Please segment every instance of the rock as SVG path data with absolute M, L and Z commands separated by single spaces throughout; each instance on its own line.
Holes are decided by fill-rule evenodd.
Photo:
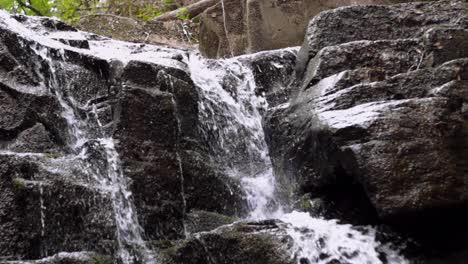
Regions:
M 299 185 L 295 193 L 286 188 L 279 190 L 284 199 L 297 199 L 296 195 L 308 194 L 323 201 L 322 206 L 315 211 L 328 217 L 351 218 L 343 212 L 353 212 L 348 208 L 356 208 L 361 216 L 366 215 L 362 221 L 372 223 L 377 219 L 418 237 L 420 242 L 438 247 L 462 248 L 466 243 L 466 230 L 462 223 L 467 220 L 462 212 L 468 205 L 468 189 L 465 172 L 468 165 L 463 156 L 467 155 L 465 101 L 468 100 L 466 74 L 467 70 L 466 47 L 466 4 L 459 2 L 430 2 L 389 6 L 347 7 L 323 13 L 312 20 L 308 32 L 308 64 L 303 78 L 293 84 L 294 93 L 291 100 L 270 110 L 265 119 L 265 129 L 274 167 L 280 186 Z M 358 30 L 364 26 L 354 19 L 362 13 L 375 31 Z M 381 24 L 381 17 L 389 18 L 392 22 Z M 330 201 L 339 212 L 328 210 Z M 348 32 L 343 35 L 333 32 Z M 299 57 L 298 65 L 304 62 Z M 364 199 L 353 199 L 360 196 Z
M 427 66 L 435 66 L 454 59 L 468 57 L 468 50 L 466 49 L 468 38 L 468 30 L 464 29 L 444 28 L 434 28 L 427 31 L 423 36 L 423 40 L 425 44 L 426 48 L 427 57 L 426 61 Z
M 318 52 L 314 58 L 310 60 L 304 82 L 304 89 L 320 80 L 335 74 L 348 70 L 355 70 L 364 68 L 368 68 L 374 71 L 379 70 L 385 72 L 385 75 L 391 76 L 418 68 L 422 60 L 424 48 L 418 40 L 407 39 L 405 40 L 391 40 L 369 41 L 355 41 L 339 45 L 325 47 Z M 353 56 L 360 53 L 359 57 Z
M 256 93 L 259 95 L 265 96 L 270 107 L 273 107 L 284 102 L 288 101 L 292 92 L 289 88 L 290 84 L 293 80 L 293 76 L 296 60 L 297 48 L 289 48 L 278 50 L 261 52 L 250 55 L 240 56 L 239 60 L 248 66 L 252 71 L 254 76 L 256 87 Z
M 104 255 L 97 254 L 93 252 L 72 252 L 70 253 L 66 252 L 62 252 L 55 255 L 46 258 L 33 261 L 10 261 L 7 263 L 14 264 L 19 264 L 23 263 L 34 264 L 82 264 L 91 263 L 108 264 L 112 263 L 111 257 Z
M 435 69 L 425 69 L 398 75 L 384 81 L 367 84 L 358 84 L 342 90 L 333 91 L 336 80 L 342 73 L 323 80 L 302 94 L 302 99 L 286 108 L 278 108 L 269 117 L 269 131 L 291 131 L 273 135 L 269 139 L 275 167 L 279 175 L 297 175 L 301 186 L 307 191 L 311 191 L 347 181 L 351 177 L 363 184 L 367 194 L 382 219 L 399 218 L 403 212 L 421 212 L 438 206 L 447 207 L 463 204 L 466 187 L 462 183 L 464 162 L 458 158 L 464 150 L 449 142 L 455 142 L 459 146 L 463 146 L 463 130 L 464 118 L 460 113 L 462 102 L 466 99 L 463 90 L 466 85 L 464 79 L 466 60 L 454 60 Z M 431 166 L 425 162 L 428 155 L 434 161 Z M 295 138 L 293 146 L 285 147 L 291 141 L 291 137 Z M 439 177 L 445 178 L 444 185 L 440 185 Z M 280 150 L 281 145 L 284 158 L 275 150 Z M 392 182 L 399 182 L 405 186 L 393 185 Z M 421 175 L 425 175 L 424 181 L 420 181 Z
M 221 214 L 238 217 L 246 215 L 248 207 L 244 192 L 238 180 L 228 176 L 205 154 L 200 154 L 204 152 L 190 151 L 186 150 L 181 153 L 182 167 L 184 178 L 184 191 L 188 212 L 192 209 L 204 210 Z
M 24 152 L 28 151 L 33 152 L 43 149 L 45 151 L 55 146 L 62 147 L 68 136 L 67 134 L 65 121 L 60 116 L 58 103 L 50 96 L 39 96 L 22 91 L 21 88 L 17 89 L 13 88 L 0 82 L 0 114 L 1 112 L 0 122 L 0 145 L 6 145 L 10 144 L 13 149 L 19 148 Z M 30 135 L 39 131 L 43 135 Z
M 283 194 L 287 198 L 292 195 L 288 187 L 297 184 L 299 194 L 310 193 L 315 197 L 322 196 L 337 204 L 357 196 L 353 191 L 364 192 L 377 214 L 379 220 L 417 236 L 423 243 L 438 247 L 445 247 L 443 240 L 452 247 L 466 245 L 463 212 L 468 204 L 468 187 L 465 180 L 466 161 L 462 156 L 467 155 L 466 118 L 463 106 L 468 97 L 466 75 L 467 69 L 466 48 L 456 44 L 465 42 L 465 30 L 457 28 L 428 29 L 422 26 L 410 30 L 420 39 L 360 41 L 353 38 L 350 42 L 339 44 L 332 41 L 331 46 L 324 47 L 311 59 L 307 69 L 305 81 L 295 97 L 287 103 L 274 108 L 267 116 L 265 127 L 273 163 Z M 439 13 L 431 23 L 460 9 L 460 5 L 453 2 L 452 9 Z M 338 13 L 346 14 L 366 8 L 348 7 L 329 13 L 329 18 Z M 370 212 L 365 199 L 356 199 L 352 207 Z M 349 49 L 359 51 L 365 59 L 347 57 Z M 368 7 L 366 14 L 371 17 L 380 12 L 381 7 Z M 386 6 L 384 10 L 401 10 L 413 5 Z M 333 28 L 334 22 L 314 29 L 319 32 Z M 430 3 L 417 6 L 428 10 L 441 3 Z M 312 40 L 315 43 L 329 43 L 326 36 Z M 381 54 L 403 54 L 406 49 L 410 56 L 382 56 Z M 409 54 L 416 46 L 424 56 Z M 386 49 L 404 44 L 402 50 Z M 371 213 L 364 221 L 375 221 Z M 453 238 L 449 244 L 446 240 L 449 235 Z M 453 43 L 453 49 L 448 47 L 447 42 Z M 334 197 L 331 193 L 343 194 Z
M 43 124 L 37 122 L 37 124 L 19 134 L 16 140 L 12 145 L 8 146 L 8 149 L 13 151 L 20 152 L 35 152 L 42 153 L 46 152 L 49 153 L 54 152 L 55 145 L 53 141 L 51 140 L 51 136 L 45 128 Z
M 235 221 L 233 218 L 223 215 L 206 211 L 193 211 L 187 214 L 187 231 L 192 234 L 201 232 L 206 231 L 210 231 L 215 229 L 221 226 L 231 224 Z
M 219 3 L 208 9 L 201 15 L 200 36 L 200 50 L 204 56 L 211 58 L 233 57 L 237 55 L 267 50 L 271 50 L 300 45 L 304 38 L 304 32 L 310 19 L 322 11 L 348 5 L 387 4 L 405 2 L 397 0 L 389 0 L 369 1 L 365 0 L 355 1 L 342 0 L 314 1 L 302 0 L 298 1 L 258 0 L 224 0 L 224 7 Z
M 27 156 L 2 155 L 0 157 L 1 162 L 0 171 L 0 187 L 2 191 L 0 202 L 0 238 L 0 255 L 7 256 L 7 260 L 24 259 L 35 259 L 49 256 L 62 251 L 93 250 L 105 253 L 112 253 L 114 249 L 115 230 L 109 198 L 101 194 L 98 190 L 67 178 L 47 171 L 47 157 L 35 160 Z
M 124 168 L 133 180 L 133 189 L 144 229 L 151 239 L 174 239 L 183 236 L 183 221 L 185 212 L 193 209 L 204 210 L 230 215 L 244 214 L 246 203 L 239 185 L 224 174 L 211 162 L 204 142 L 199 133 L 198 100 L 198 92 L 187 72 L 180 69 L 145 63 L 131 62 L 123 69 L 122 80 L 126 88 L 122 90 L 121 101 L 113 107 L 117 110 L 115 137 L 121 141 L 118 148 L 123 157 Z M 142 72 L 147 77 L 141 79 Z
M 214 231 L 200 233 L 190 239 L 182 241 L 177 245 L 166 249 L 161 252 L 163 259 L 163 263 L 173 264 L 178 263 L 191 263 L 195 264 L 200 263 L 237 263 L 241 264 L 264 263 L 285 264 L 294 263 L 287 252 L 287 244 L 288 238 L 284 231 L 275 223 L 266 222 L 264 223 L 239 223 L 232 226 L 222 227 Z
M 307 28 L 306 37 L 299 53 L 298 58 L 297 70 L 299 77 L 303 74 L 310 60 L 323 48 L 331 46 L 359 40 L 387 40 L 416 38 L 421 37 L 424 32 L 432 27 L 438 26 L 456 28 L 462 28 L 467 26 L 466 5 L 461 1 L 438 1 L 434 2 L 421 2 L 411 3 L 389 6 L 356 6 L 344 8 L 323 12 L 311 20 Z M 366 28 L 373 30 L 362 30 Z

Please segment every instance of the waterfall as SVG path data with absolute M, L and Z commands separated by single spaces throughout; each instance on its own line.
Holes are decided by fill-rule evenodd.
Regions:
M 101 129 L 101 125 L 94 106 L 87 112 L 88 118 L 84 121 L 77 113 L 78 106 L 73 97 L 67 93 L 75 80 L 72 76 L 67 76 L 66 68 L 67 66 L 64 48 L 73 49 L 53 40 L 37 35 L 1 10 L 0 15 L 6 27 L 33 39 L 33 44 L 23 44 L 23 48 L 31 50 L 36 55 L 36 59 L 31 58 L 35 63 L 34 67 L 36 74 L 41 78 L 41 87 L 46 87 L 56 98 L 62 109 L 62 117 L 67 121 L 69 138 L 67 142 L 71 152 L 63 160 L 78 162 L 81 170 L 99 184 L 99 190 L 110 194 L 117 229 L 116 234 L 118 245 L 118 258 L 123 264 L 138 263 L 155 263 L 155 257 L 147 247 L 142 237 L 143 231 L 138 222 L 132 198 L 132 194 L 128 187 L 127 180 L 122 171 L 119 156 L 116 150 L 114 140 Z M 47 223 L 43 211 L 43 203 L 42 198 L 43 188 L 40 184 L 41 200 L 41 233 L 43 237 L 44 228 Z M 88 157 L 92 151 L 98 153 L 102 153 L 98 159 L 102 159 L 102 163 L 89 161 Z M 99 166 L 105 166 L 104 170 Z M 94 115 L 94 119 L 89 117 Z
M 256 93 L 256 87 L 253 73 L 249 68 L 236 58 L 221 60 L 205 60 L 195 53 L 189 57 L 188 64 L 192 79 L 198 88 L 202 97 L 199 103 L 199 109 L 203 135 L 213 151 L 212 155 L 215 162 L 221 165 L 229 176 L 239 179 L 248 198 L 250 213 L 245 220 L 279 219 L 287 224 L 287 233 L 295 242 L 290 256 L 296 260 L 298 264 L 309 263 L 329 263 L 334 260 L 343 263 L 361 264 L 366 263 L 370 264 L 383 263 L 380 255 L 385 253 L 387 263 L 403 264 L 409 262 L 388 245 L 383 245 L 376 240 L 376 230 L 371 227 L 355 227 L 351 225 L 339 224 L 337 220 L 327 220 L 320 218 L 315 218 L 304 212 L 285 212 L 275 195 L 276 180 L 274 176 L 262 126 L 262 114 L 267 110 L 268 105 L 264 97 Z
M 374 264 L 383 263 L 380 253 L 385 253 L 387 263 L 407 263 L 407 261 L 388 245 L 382 245 L 376 238 L 376 230 L 371 227 L 357 227 L 319 218 L 315 218 L 304 212 L 286 212 L 287 205 L 283 206 L 275 196 L 276 183 L 262 125 L 262 116 L 269 107 L 265 97 L 257 92 L 254 76 L 251 69 L 237 58 L 222 60 L 205 60 L 197 54 L 191 53 L 185 61 L 192 79 L 200 93 L 199 108 L 199 115 L 202 135 L 209 146 L 213 161 L 220 165 L 226 174 L 240 182 L 246 195 L 250 211 L 244 220 L 253 221 L 269 219 L 278 219 L 285 223 L 286 232 L 294 242 L 290 256 L 299 263 L 328 263 L 335 262 L 357 264 L 370 263 Z M 87 120 L 78 115 L 78 105 L 68 93 L 73 77 L 63 75 L 67 66 L 64 45 L 49 38 L 41 37 L 0 11 L 0 16 L 12 30 L 28 36 L 36 36 L 34 42 L 40 45 L 25 44 L 24 48 L 31 49 L 36 55 L 36 73 L 42 77 L 42 86 L 47 87 L 61 105 L 62 115 L 67 122 L 70 136 L 68 144 L 71 153 L 59 161 L 72 160 L 80 163 L 80 168 L 99 184 L 99 189 L 110 195 L 117 230 L 116 234 L 119 247 L 118 258 L 123 263 L 156 263 L 155 257 L 147 247 L 143 237 L 143 231 L 138 222 L 127 180 L 123 172 L 120 159 L 114 141 L 104 130 L 99 118 L 96 105 L 92 102 L 87 105 Z M 92 55 L 109 60 L 117 60 L 125 63 L 133 59 L 186 70 L 184 63 L 173 58 L 185 53 L 158 47 L 144 46 L 108 40 L 90 42 L 90 51 L 79 50 L 80 54 Z M 47 224 L 43 210 L 42 189 L 41 185 L 41 220 L 42 233 Z M 97 162 L 91 162 L 88 158 L 92 150 L 99 155 Z M 182 175 L 181 158 L 178 154 L 179 170 Z M 67 32 L 80 37 L 81 32 Z M 222 0 L 223 14 L 225 20 L 224 4 Z M 105 168 L 98 167 L 105 163 Z M 69 51 L 75 48 L 66 47 Z
M 77 106 L 73 104 L 74 99 L 65 93 L 71 83 L 65 79 L 58 76 L 59 72 L 64 70 L 66 58 L 63 55 L 63 50 L 61 50 L 61 60 L 52 60 L 48 49 L 35 47 L 31 47 L 43 60 L 47 62 L 51 75 L 47 81 L 43 76 L 43 85 L 48 86 L 50 90 L 54 93 L 63 110 L 62 115 L 66 119 L 69 129 L 69 134 L 73 136 L 69 143 L 74 152 L 85 160 L 88 152 L 92 149 L 103 149 L 105 154 L 102 158 L 106 163 L 107 173 L 103 175 L 90 171 L 89 172 L 95 179 L 99 181 L 102 187 L 110 192 L 117 229 L 117 241 L 119 245 L 119 258 L 124 264 L 138 262 L 143 260 L 146 263 L 155 263 L 154 257 L 150 251 L 146 246 L 142 236 L 143 231 L 138 222 L 132 199 L 132 195 L 129 190 L 126 178 L 122 171 L 119 158 L 112 137 L 106 136 L 102 129 L 95 135 L 90 132 L 96 124 L 89 124 L 80 119 L 75 112 Z M 92 112 L 95 116 L 98 127 L 102 128 L 94 106 Z M 84 164 L 82 169 L 87 170 L 93 164 Z M 40 69 L 36 71 L 41 74 Z
M 210 143 L 210 148 L 214 153 L 213 157 L 218 164 L 222 164 L 226 173 L 232 177 L 240 180 L 247 194 L 250 207 L 249 219 L 256 220 L 271 218 L 281 210 L 274 196 L 275 181 L 262 126 L 262 113 L 267 109 L 268 105 L 264 97 L 256 95 L 256 87 L 253 74 L 249 69 L 236 59 L 220 60 L 206 60 L 193 53 L 189 58 L 188 64 L 192 79 L 197 86 L 203 98 L 199 103 L 202 131 L 206 141 Z

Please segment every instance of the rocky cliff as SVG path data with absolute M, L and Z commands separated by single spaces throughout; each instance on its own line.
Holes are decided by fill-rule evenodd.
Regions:
M 303 46 L 248 55 L 225 60 L 208 60 L 193 51 L 122 42 L 83 32 L 55 19 L 0 13 L 0 263 L 279 263 L 465 263 L 467 244 L 466 212 L 468 197 L 468 92 L 468 5 L 463 2 L 442 1 L 384 6 L 351 6 L 323 12 L 310 22 Z

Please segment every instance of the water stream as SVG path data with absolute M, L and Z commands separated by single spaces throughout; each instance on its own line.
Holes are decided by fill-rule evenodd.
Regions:
M 136 263 L 155 263 L 155 255 L 147 248 L 143 238 L 143 231 L 139 224 L 125 175 L 123 174 L 118 153 L 116 150 L 114 140 L 102 130 L 98 118 L 93 119 L 88 117 L 85 121 L 77 112 L 78 106 L 73 96 L 69 95 L 71 88 L 77 80 L 68 75 L 64 48 L 71 49 L 60 43 L 38 35 L 11 17 L 6 12 L 0 11 L 0 16 L 4 26 L 33 39 L 33 44 L 24 43 L 22 48 L 29 49 L 36 54 L 36 58 L 29 59 L 35 63 L 34 68 L 37 75 L 41 80 L 41 86 L 47 88 L 57 99 L 62 109 L 62 117 L 67 121 L 69 138 L 67 143 L 71 152 L 62 158 L 78 163 L 81 170 L 99 184 L 98 190 L 108 193 L 112 202 L 112 208 L 114 212 L 115 222 L 117 229 L 116 234 L 118 245 L 118 257 L 123 264 Z M 47 220 L 43 214 L 43 205 L 42 196 L 43 188 L 40 183 L 41 199 L 41 233 L 44 237 L 44 230 Z M 92 153 L 103 153 L 97 158 L 103 161 L 90 163 L 88 157 Z M 95 108 L 91 108 L 87 116 L 96 115 Z M 99 167 L 105 165 L 105 169 Z
M 109 190 L 113 208 L 117 230 L 117 241 L 119 245 L 118 255 L 123 264 L 130 263 L 140 262 L 149 263 L 155 263 L 155 259 L 152 253 L 146 246 L 142 237 L 143 231 L 138 221 L 132 199 L 132 194 L 129 190 L 126 178 L 122 171 L 118 153 L 113 138 L 105 134 L 97 116 L 96 119 L 96 124 L 90 124 L 79 118 L 76 112 L 77 106 L 73 104 L 74 100 L 71 96 L 67 96 L 66 91 L 69 91 L 72 83 L 67 80 L 73 81 L 73 78 L 69 78 L 59 77 L 59 74 L 65 73 L 66 59 L 62 54 L 61 60 L 51 59 L 50 50 L 44 48 L 32 47 L 36 52 L 47 64 L 51 75 L 47 81 L 43 76 L 43 85 L 46 85 L 55 95 L 63 110 L 61 115 L 66 119 L 69 130 L 69 134 L 73 137 L 68 142 L 75 154 L 82 157 L 84 163 L 89 152 L 95 149 L 99 149 L 103 150 L 105 156 L 101 157 L 105 162 L 107 169 L 106 173 L 101 174 L 92 169 L 93 164 L 83 164 L 82 168 L 94 177 L 101 185 L 103 190 Z M 90 133 L 95 130 L 97 124 L 99 133 Z M 92 112 L 97 115 L 94 107 Z M 41 75 L 40 68 L 37 72 Z
M 246 193 L 250 208 L 247 220 L 279 219 L 287 224 L 287 232 L 294 242 L 294 246 L 291 252 L 291 257 L 301 264 L 308 263 L 324 264 L 334 260 L 341 263 L 362 264 L 390 263 L 401 264 L 409 262 L 387 245 L 383 245 L 376 240 L 376 230 L 371 227 L 356 227 L 345 224 L 339 224 L 337 220 L 327 220 L 320 218 L 315 218 L 304 212 L 285 212 L 284 208 L 289 207 L 281 205 L 275 196 L 276 181 L 274 176 L 262 125 L 262 114 L 268 109 L 268 104 L 263 96 L 256 94 L 256 89 L 254 77 L 248 66 L 244 65 L 236 58 L 215 61 L 203 59 L 193 53 L 188 62 L 192 78 L 200 91 L 203 99 L 199 101 L 200 117 L 204 134 L 214 151 L 214 160 L 222 165 L 229 176 L 240 179 L 243 188 Z M 385 254 L 385 261 L 381 256 Z
M 328 220 L 312 217 L 307 213 L 294 211 L 287 212 L 275 196 L 276 180 L 274 175 L 262 125 L 262 115 L 268 108 L 268 103 L 263 96 L 256 93 L 256 87 L 253 72 L 244 63 L 235 58 L 223 60 L 205 60 L 195 53 L 190 54 L 185 62 L 177 62 L 173 59 L 175 50 L 104 40 L 105 41 L 90 41 L 91 51 L 79 51 L 110 60 L 118 60 L 125 64 L 130 60 L 140 60 L 182 69 L 186 66 L 200 94 L 199 109 L 202 133 L 212 152 L 212 159 L 222 166 L 227 175 L 236 179 L 240 182 L 246 194 L 250 211 L 245 220 L 279 219 L 288 225 L 286 231 L 295 243 L 290 255 L 300 264 L 309 263 L 328 263 L 334 260 L 350 264 L 408 263 L 395 251 L 377 241 L 373 227 L 356 227 L 339 223 L 335 220 Z M 31 48 L 42 61 L 37 61 L 36 70 L 43 83 L 56 97 L 62 108 L 62 116 L 66 119 L 71 137 L 68 143 L 72 152 L 70 158 L 80 160 L 83 169 L 110 194 L 116 223 L 119 248 L 118 256 L 123 263 L 156 263 L 155 257 L 147 247 L 143 238 L 144 233 L 138 222 L 127 180 L 123 173 L 114 140 L 104 132 L 98 118 L 82 120 L 77 113 L 77 106 L 73 98 L 67 94 L 73 79 L 61 76 L 67 66 L 62 44 L 49 39 L 37 37 L 34 41 L 45 45 L 34 45 L 24 48 Z M 107 166 L 103 173 L 98 173 L 93 164 L 87 163 L 87 154 L 93 150 L 101 150 L 103 154 L 101 158 Z M 35 34 L 0 10 L 0 16 L 12 30 L 31 36 Z M 53 46 L 60 52 L 52 58 L 51 49 L 43 46 Z M 97 113 L 96 108 L 92 107 L 88 114 L 96 117 Z M 81 32 L 68 32 L 75 37 L 80 38 Z M 50 72 L 50 78 L 45 78 L 44 71 Z M 383 253 L 387 257 L 384 262 L 381 257 Z M 43 69 L 43 61 L 47 65 L 47 69 Z M 42 223 L 42 229 L 47 223 Z

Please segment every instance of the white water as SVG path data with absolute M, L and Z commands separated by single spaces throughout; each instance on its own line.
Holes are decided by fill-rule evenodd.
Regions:
M 118 155 L 112 137 L 106 137 L 101 130 L 100 135 L 94 136 L 87 132 L 91 125 L 78 118 L 75 112 L 76 106 L 72 104 L 73 98 L 65 96 L 64 91 L 68 90 L 69 82 L 62 83 L 58 81 L 57 71 L 63 71 L 66 65 L 58 61 L 50 59 L 49 51 L 45 48 L 39 49 L 32 47 L 41 58 L 47 61 L 52 77 L 47 84 L 54 93 L 63 110 L 61 115 L 66 119 L 69 129 L 69 134 L 73 136 L 69 143 L 72 148 L 84 161 L 89 150 L 86 144 L 93 142 L 100 145 L 104 150 L 106 157 L 102 157 L 107 161 L 107 175 L 99 175 L 90 170 L 89 173 L 102 185 L 103 189 L 110 190 L 112 202 L 117 229 L 117 239 L 119 246 L 118 254 L 120 259 L 124 264 L 129 263 L 133 263 L 144 258 L 144 263 L 155 263 L 154 257 L 150 251 L 146 246 L 142 236 L 143 231 L 138 222 L 126 178 L 123 174 Z M 82 167 L 86 170 L 90 166 L 86 164 Z M 62 60 L 66 61 L 65 57 L 62 56 Z M 143 256 L 136 255 L 135 251 Z M 96 120 L 100 120 L 97 116 Z M 98 126 L 102 125 L 98 122 Z
M 197 54 L 191 54 L 187 62 L 194 83 L 198 86 L 203 98 L 199 105 L 201 121 L 205 121 L 204 134 L 212 145 L 214 160 L 222 164 L 229 175 L 240 181 L 246 193 L 250 208 L 249 220 L 257 220 L 278 218 L 288 225 L 287 231 L 295 243 L 290 256 L 303 264 L 305 259 L 312 263 L 326 263 L 334 259 L 353 264 L 382 263 L 376 248 L 382 245 L 375 239 L 375 229 L 368 227 L 358 229 L 350 225 L 339 224 L 334 220 L 327 220 L 311 217 L 308 213 L 294 212 L 285 213 L 275 198 L 275 181 L 262 127 L 262 113 L 268 106 L 264 97 L 255 93 L 255 81 L 251 70 L 236 59 L 213 61 L 201 59 Z M 92 141 L 104 148 L 108 165 L 106 175 L 96 175 L 94 171 L 88 171 L 101 185 L 103 190 L 108 190 L 111 194 L 116 221 L 119 246 L 119 256 L 123 263 L 133 263 L 135 258 L 133 251 L 139 251 L 145 258 L 144 263 L 155 263 L 154 257 L 147 248 L 142 238 L 142 230 L 138 223 L 125 177 L 122 172 L 114 141 L 102 133 L 96 137 L 88 133 L 88 124 L 76 117 L 74 102 L 63 93 L 64 87 L 56 78 L 56 71 L 66 66 L 50 59 L 49 50 L 31 46 L 48 64 L 53 78 L 48 82 L 44 81 L 55 94 L 63 109 L 63 117 L 67 120 L 72 138 L 70 144 L 77 157 L 85 162 L 87 151 L 87 143 Z M 171 67 L 184 68 L 185 66 L 171 58 L 176 51 L 146 46 L 135 52 L 136 44 L 105 40 L 103 41 L 90 41 L 91 51 L 78 50 L 79 52 L 90 54 L 109 60 L 119 60 L 125 64 L 130 60 L 137 60 L 153 62 Z M 0 17 L 13 30 L 32 38 L 38 43 L 61 50 L 65 49 L 77 50 L 36 34 L 13 19 L 6 17 L 4 12 L 0 10 Z M 387 248 L 385 252 L 389 263 L 408 263 L 401 257 L 394 251 Z M 74 37 L 81 38 L 83 32 L 76 32 Z M 45 224 L 41 213 L 41 223 L 44 230 Z M 59 33 L 57 37 L 65 37 Z
M 205 124 L 203 132 L 208 142 L 215 142 L 210 146 L 214 153 L 214 159 L 223 166 L 227 174 L 241 181 L 247 194 L 251 212 L 248 219 L 258 220 L 273 216 L 279 210 L 275 208 L 274 191 L 275 180 L 272 173 L 271 164 L 264 136 L 261 118 L 261 112 L 266 110 L 268 105 L 264 97 L 255 95 L 256 86 L 252 72 L 240 62 L 235 59 L 212 61 L 205 60 L 196 54 L 191 54 L 188 61 L 189 69 L 192 79 L 199 89 L 203 97 L 199 102 L 201 123 Z
M 32 50 L 37 56 L 35 68 L 36 74 L 41 77 L 41 87 L 46 87 L 56 97 L 62 108 L 62 116 L 67 122 L 70 137 L 68 143 L 73 153 L 64 157 L 79 162 L 82 170 L 100 184 L 97 189 L 110 192 L 117 230 L 117 241 L 119 245 L 118 256 L 124 264 L 137 262 L 150 263 L 155 263 L 155 258 L 146 246 L 142 236 L 143 231 L 138 222 L 131 195 L 128 187 L 126 178 L 123 173 L 113 139 L 105 135 L 102 130 L 97 134 L 91 132 L 96 125 L 100 126 L 101 124 L 88 123 L 80 119 L 76 113 L 77 107 L 73 98 L 67 95 L 74 78 L 70 76 L 58 76 L 64 73 L 67 66 L 65 62 L 64 49 L 77 50 L 70 47 L 65 46 L 59 42 L 39 35 L 12 18 L 5 11 L 0 11 L 0 25 L 20 34 L 27 39 L 32 39 L 34 44 L 29 45 L 25 44 L 23 48 Z M 107 172 L 103 175 L 98 173 L 99 169 L 93 168 L 92 164 L 87 163 L 87 154 L 90 148 L 103 149 L 105 154 L 103 158 L 107 164 Z M 42 196 L 44 188 L 40 184 L 41 200 L 41 233 L 44 237 L 46 221 Z M 51 58 L 50 48 L 58 50 L 61 56 L 61 61 Z M 91 53 L 101 51 L 98 49 L 92 52 L 80 50 L 81 53 Z M 47 79 L 44 75 L 44 70 L 49 72 L 50 76 Z M 42 68 L 41 60 L 46 63 L 47 69 Z M 115 52 L 115 56 L 123 54 Z M 14 155 L 22 155 L 17 153 L 10 153 Z M 105 52 L 102 56 L 107 58 Z M 8 155 L 10 152 L 5 151 Z
M 262 126 L 262 113 L 269 107 L 264 97 L 255 94 L 255 84 L 254 77 L 250 69 L 235 58 L 224 60 L 212 61 L 201 59 L 197 54 L 192 54 L 188 60 L 189 68 L 193 81 L 198 87 L 203 97 L 199 104 L 200 118 L 206 125 L 203 131 L 208 140 L 214 140 L 218 146 L 211 146 L 214 150 L 213 159 L 224 167 L 227 173 L 232 177 L 239 179 L 247 196 L 251 211 L 246 219 L 252 220 L 279 219 L 287 224 L 287 234 L 294 240 L 294 245 L 291 251 L 291 257 L 301 264 L 306 263 L 326 264 L 333 260 L 338 260 L 342 263 L 359 264 L 377 264 L 382 263 L 403 264 L 409 262 L 385 245 L 381 245 L 376 239 L 376 230 L 371 227 L 360 227 L 359 230 L 351 225 L 340 224 L 335 220 L 328 220 L 312 217 L 307 213 L 297 211 L 286 213 L 275 198 L 276 181 L 274 177 Z M 382 251 L 388 259 L 384 263 L 379 257 Z

